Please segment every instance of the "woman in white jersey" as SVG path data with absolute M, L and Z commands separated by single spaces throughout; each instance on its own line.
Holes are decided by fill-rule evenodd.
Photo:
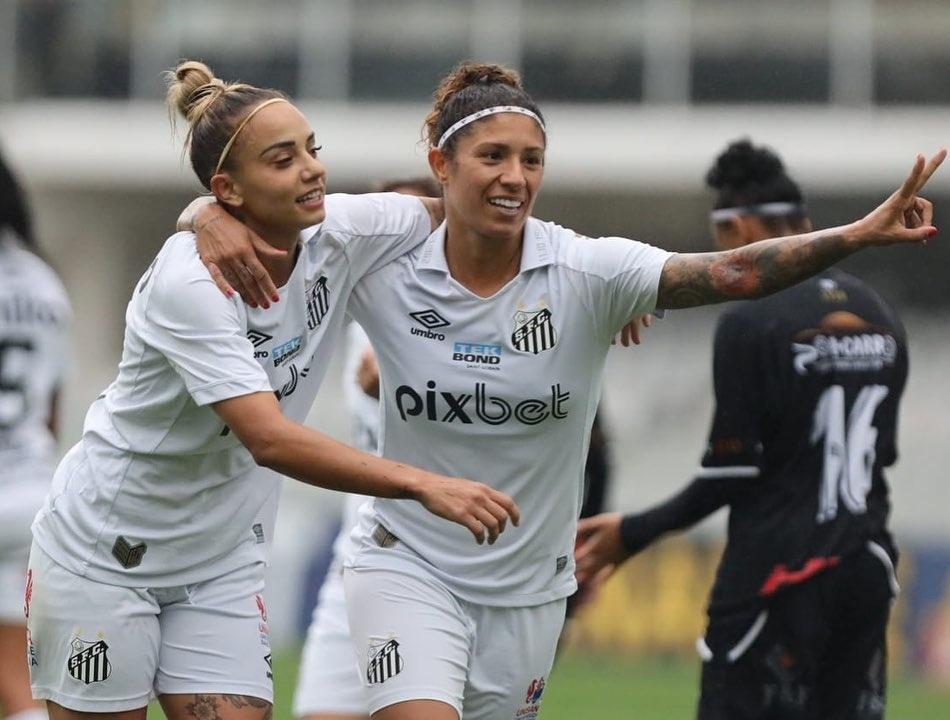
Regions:
M 353 652 L 346 612 L 342 578 L 342 560 L 349 546 L 350 534 L 356 522 L 358 509 L 366 497 L 347 494 L 344 501 L 339 533 L 332 546 L 332 560 L 320 590 L 302 651 L 293 705 L 294 716 L 300 720 L 360 720 L 368 717 L 367 700 Z M 377 454 L 379 430 L 379 375 L 375 355 L 366 334 L 357 323 L 351 323 L 346 334 L 343 379 L 344 397 L 350 421 L 350 444 L 361 450 Z M 394 192 L 419 197 L 435 197 L 441 193 L 431 176 L 391 180 L 378 186 L 379 192 Z
M 272 680 L 263 575 L 281 474 L 333 489 L 411 499 L 493 541 L 518 510 L 506 495 L 482 485 L 426 472 L 350 449 L 298 424 L 311 405 L 342 323 L 347 297 L 355 281 L 416 244 L 430 232 L 430 216 L 419 200 L 396 195 L 324 197 L 326 177 L 309 124 L 280 92 L 220 82 L 200 62 L 180 65 L 171 77 L 168 102 L 188 118 L 191 164 L 204 186 L 271 245 L 289 252 L 268 262 L 267 271 L 279 290 L 279 301 L 267 311 L 221 296 L 198 259 L 192 233 L 172 235 L 132 293 L 118 378 L 89 409 L 82 438 L 59 465 L 49 497 L 33 524 L 34 540 L 30 561 L 33 583 L 29 619 L 34 697 L 46 699 L 53 720 L 79 718 L 90 711 L 107 718 L 144 720 L 149 696 L 157 695 L 169 718 L 263 718 L 271 714 Z
M 378 498 L 363 505 L 354 551 L 345 562 L 344 580 L 350 625 L 374 718 L 385 720 L 536 719 L 564 615 L 565 598 L 575 589 L 572 554 L 585 453 L 609 341 L 630 317 L 659 308 L 679 308 L 765 295 L 806 277 L 865 246 L 922 241 L 934 234 L 931 205 L 916 194 L 946 155 L 944 150 L 926 163 L 920 156 L 905 184 L 869 216 L 849 225 L 726 252 L 676 255 L 622 238 L 592 240 L 529 216 L 543 177 L 546 134 L 541 113 L 513 73 L 497 66 L 463 65 L 442 82 L 426 124 L 430 167 L 443 189 L 447 220 L 420 247 L 364 277 L 356 286 L 348 308 L 372 339 L 380 366 L 383 407 L 382 455 L 442 472 L 458 472 L 496 483 L 530 511 L 517 531 L 505 534 L 487 552 L 473 553 L 457 529 L 406 504 Z
M 69 353 L 68 328 L 71 313 L 68 298 L 56 273 L 35 253 L 36 245 L 25 198 L 12 172 L 0 157 L 0 714 L 8 720 L 43 720 L 46 712 L 31 697 L 27 662 L 22 661 L 28 643 L 24 613 L 24 587 L 28 594 L 27 564 L 31 539 L 30 523 L 48 491 L 58 453 L 56 442 L 58 395 Z

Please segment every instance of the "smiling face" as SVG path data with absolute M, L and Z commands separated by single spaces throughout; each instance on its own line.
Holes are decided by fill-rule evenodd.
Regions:
M 544 135 L 536 120 L 520 114 L 501 113 L 474 122 L 466 133 L 459 139 L 450 158 L 437 149 L 430 150 L 430 164 L 436 177 L 442 183 L 447 216 L 451 229 L 484 238 L 503 240 L 520 239 L 525 222 L 530 215 L 543 179 L 545 144 Z
M 238 136 L 229 158 L 232 168 L 222 172 L 212 178 L 212 188 L 219 200 L 234 209 L 247 224 L 265 239 L 294 236 L 306 227 L 322 222 L 325 217 L 324 198 L 326 171 L 317 156 L 314 134 L 303 115 L 291 103 L 279 102 L 263 108 L 254 115 Z

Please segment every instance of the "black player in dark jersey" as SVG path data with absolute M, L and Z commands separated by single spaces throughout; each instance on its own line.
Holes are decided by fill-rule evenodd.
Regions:
M 603 515 L 581 522 L 577 573 L 582 580 L 639 552 L 666 532 L 687 528 L 724 506 L 730 506 L 728 538 L 711 595 L 707 633 L 700 646 L 704 661 L 698 717 L 704 720 L 759 718 L 882 718 L 885 699 L 885 627 L 897 588 L 894 576 L 896 552 L 886 526 L 890 503 L 883 469 L 895 462 L 898 406 L 908 372 L 905 333 L 893 311 L 864 283 L 834 268 L 766 299 L 733 305 L 720 317 L 715 340 L 714 371 L 716 410 L 702 466 L 692 482 L 672 498 L 641 513 Z M 773 152 L 742 140 L 730 145 L 707 174 L 707 183 L 719 193 L 712 216 L 717 245 L 722 249 L 811 230 L 800 191 Z

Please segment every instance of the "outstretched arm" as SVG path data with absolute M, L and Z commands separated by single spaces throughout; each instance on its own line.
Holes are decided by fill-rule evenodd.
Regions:
M 432 513 L 467 527 L 478 541 L 493 543 L 504 530 L 509 517 L 516 526 L 520 518 L 517 506 L 510 497 L 481 483 L 444 476 L 356 450 L 284 417 L 272 392 L 258 392 L 217 402 L 211 406 L 251 453 L 257 463 L 305 483 L 334 490 L 390 498 L 416 499 Z
M 657 306 L 663 308 L 684 308 L 732 300 L 763 297 L 808 278 L 862 248 L 874 245 L 924 242 L 938 232 L 932 225 L 933 204 L 917 195 L 946 156 L 947 150 L 942 150 L 925 164 L 924 156 L 918 156 L 912 172 L 902 186 L 881 205 L 864 218 L 848 225 L 820 231 L 763 241 L 732 250 L 722 252 L 675 255 L 668 261 L 661 275 Z
M 577 582 L 582 584 L 600 575 L 609 574 L 627 559 L 640 552 L 665 534 L 690 527 L 727 504 L 739 489 L 749 479 L 738 477 L 705 477 L 700 475 L 681 491 L 667 500 L 642 512 L 623 515 L 619 513 L 607 513 L 579 520 L 577 533 L 578 545 L 575 554 Z

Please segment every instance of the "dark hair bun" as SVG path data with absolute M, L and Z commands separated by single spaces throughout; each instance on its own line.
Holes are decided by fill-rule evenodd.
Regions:
M 756 147 L 747 138 L 730 144 L 724 152 L 718 157 L 706 176 L 706 182 L 709 187 L 719 191 L 730 188 L 742 188 L 751 185 L 768 185 L 786 176 L 785 168 L 780 158 L 772 151 L 765 147 Z

